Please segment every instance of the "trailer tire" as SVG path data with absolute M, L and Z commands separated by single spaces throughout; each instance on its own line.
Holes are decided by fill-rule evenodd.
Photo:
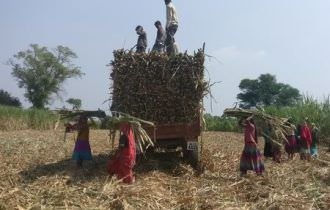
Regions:
M 183 152 L 184 159 L 194 168 L 196 169 L 197 168 L 200 161 L 200 146 L 198 142 L 198 145 L 197 150 L 187 150 L 187 145 L 185 145 Z

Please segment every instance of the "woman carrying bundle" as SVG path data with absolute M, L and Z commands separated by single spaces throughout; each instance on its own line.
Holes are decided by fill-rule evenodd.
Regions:
M 130 125 L 126 124 L 120 126 L 121 135 L 119 141 L 119 147 L 114 157 L 110 160 L 109 160 L 107 168 L 109 174 L 112 175 L 116 175 L 118 179 L 122 179 L 124 183 L 130 184 L 134 182 L 135 180 L 134 176 L 133 175 L 133 167 L 135 166 L 136 160 L 136 148 L 134 134 L 132 129 Z
M 292 160 L 297 149 L 297 143 L 296 139 L 295 134 L 296 127 L 293 125 L 291 120 L 289 119 L 285 124 L 288 128 L 286 137 L 287 141 L 285 145 L 285 151 L 286 151 L 288 155 L 288 159 L 290 159 Z
M 78 133 L 72 157 L 76 162 L 78 167 L 82 167 L 83 165 L 83 161 L 86 160 L 92 160 L 91 148 L 89 142 L 89 129 L 88 120 L 87 116 L 81 114 L 77 123 L 72 125 L 68 124 L 66 126 L 66 131 L 75 130 L 79 131 L 78 132 Z
M 262 175 L 262 174 L 264 170 L 264 164 L 262 160 L 260 152 L 257 148 L 257 142 L 258 144 L 257 137 L 256 126 L 253 120 L 253 115 L 247 118 L 242 122 L 242 120 L 240 121 L 240 125 L 244 127 L 244 143 L 245 141 L 244 149 L 241 156 L 240 163 L 240 168 L 241 176 L 246 175 L 248 170 L 250 170 L 255 171 L 257 175 Z
M 301 145 L 301 158 L 302 160 L 306 160 L 306 158 L 309 162 L 311 160 L 310 149 L 312 141 L 312 137 L 310 129 L 308 126 L 307 122 L 308 118 L 306 118 L 302 126 L 300 131 Z

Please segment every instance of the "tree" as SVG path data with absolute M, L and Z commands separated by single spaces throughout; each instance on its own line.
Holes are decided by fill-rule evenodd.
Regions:
M 67 103 L 71 105 L 72 105 L 72 109 L 77 109 L 78 111 L 81 107 L 82 103 L 81 99 L 69 98 L 70 99 L 66 100 Z
M 20 51 L 9 60 L 9 65 L 12 66 L 12 75 L 17 79 L 19 87 L 26 89 L 24 96 L 31 102 L 34 108 L 39 108 L 43 109 L 46 105 L 48 105 L 52 95 L 54 94 L 58 96 L 60 95 L 62 85 L 68 78 L 81 77 L 83 74 L 80 69 L 80 68 L 72 64 L 71 60 L 78 57 L 73 51 L 67 47 L 62 46 L 58 46 L 53 51 L 49 51 L 46 47 L 41 47 L 36 44 L 31 44 L 29 49 L 25 51 Z
M 7 91 L 1 90 L 0 91 L 0 104 L 3 105 L 19 107 L 21 106 L 21 103 L 18 98 L 14 97 L 11 96 Z
M 262 74 L 256 79 L 252 80 L 248 79 L 244 79 L 240 81 L 239 87 L 242 92 L 237 95 L 237 97 L 240 101 L 240 106 L 246 108 L 257 106 L 266 106 L 270 105 L 283 106 L 290 106 L 296 104 L 301 98 L 301 96 L 298 89 L 294 88 L 287 84 L 277 83 L 275 76 L 270 74 Z

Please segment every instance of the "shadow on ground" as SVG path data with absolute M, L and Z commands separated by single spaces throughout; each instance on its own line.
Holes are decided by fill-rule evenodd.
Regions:
M 47 177 L 51 177 L 56 175 L 61 176 L 71 176 L 69 177 L 75 176 L 75 178 L 79 180 L 76 181 L 86 181 L 107 175 L 106 171 L 105 166 L 109 158 L 109 154 L 101 154 L 93 156 L 93 161 L 85 161 L 83 169 L 78 169 L 74 161 L 70 159 L 67 159 L 52 163 L 42 165 L 38 165 L 27 169 L 20 172 L 23 182 L 27 182 L 27 183 L 36 181 L 38 178 L 46 176 Z M 76 175 L 81 174 L 85 176 L 78 176 Z
M 29 183 L 33 182 L 42 177 L 64 176 L 68 176 L 72 178 L 78 182 L 88 182 L 94 179 L 108 176 L 106 169 L 107 163 L 110 158 L 108 154 L 101 154 L 93 156 L 93 161 L 85 161 L 83 169 L 78 169 L 76 166 L 74 161 L 70 159 L 67 159 L 52 163 L 42 165 L 38 165 L 27 169 L 20 172 L 21 177 L 23 183 Z M 137 175 L 142 175 L 155 170 L 161 171 L 170 175 L 175 176 L 179 175 L 176 170 L 180 165 L 185 163 L 178 153 L 156 153 L 154 154 L 150 154 L 146 157 L 141 155 L 137 157 L 137 163 L 134 169 L 134 173 Z

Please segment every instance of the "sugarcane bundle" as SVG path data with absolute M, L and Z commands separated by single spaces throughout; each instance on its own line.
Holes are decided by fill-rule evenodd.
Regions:
M 59 125 L 62 120 L 69 121 L 73 120 L 77 120 L 78 117 L 83 115 L 90 119 L 93 125 L 94 124 L 95 124 L 93 117 L 102 118 L 102 119 L 106 118 L 106 113 L 102 110 L 99 109 L 99 110 L 92 111 L 88 110 L 76 110 L 60 109 L 59 109 L 52 111 L 58 115 L 58 119 L 54 127 L 55 131 L 57 129 Z
M 75 118 L 75 117 L 83 115 L 89 118 L 93 117 L 104 118 L 106 117 L 106 115 L 104 111 L 99 109 L 99 110 L 94 111 L 84 110 L 73 110 L 63 109 L 59 109 L 54 111 L 56 113 L 62 118 L 60 119 L 68 119 Z
M 271 128 L 270 133 L 268 134 L 264 133 L 262 134 L 268 137 L 269 137 L 272 142 L 278 146 L 283 146 L 283 142 L 288 142 L 288 141 L 286 137 L 287 136 L 292 134 L 288 132 L 291 130 L 289 129 L 295 126 L 288 122 L 288 119 L 284 118 L 280 118 L 267 114 L 261 109 L 252 109 L 232 108 L 228 108 L 224 110 L 224 115 L 227 116 L 231 117 L 235 117 L 239 119 L 244 119 L 253 115 L 253 118 L 258 122 L 256 123 L 262 126 L 262 127 L 266 126 L 270 126 Z
M 112 101 L 111 110 L 126 113 L 136 117 L 150 121 L 159 123 L 188 122 L 198 117 L 201 107 L 201 102 L 208 90 L 208 84 L 204 79 L 204 54 L 201 49 L 193 55 L 183 54 L 168 56 L 164 54 L 154 53 L 137 53 L 127 52 L 123 50 L 114 51 L 114 59 L 111 63 L 112 68 L 110 76 L 112 81 L 112 86 L 110 89 L 112 97 Z
M 111 117 L 108 123 L 108 126 L 110 130 L 110 138 L 112 142 L 112 147 L 114 147 L 114 143 L 116 131 L 119 130 L 121 124 L 129 124 L 131 127 L 133 131 L 135 139 L 136 145 L 136 146 L 141 153 L 145 153 L 145 152 L 149 147 L 153 147 L 154 146 L 154 142 L 152 140 L 143 128 L 141 124 L 146 124 L 150 126 L 155 126 L 154 123 L 130 116 L 130 115 L 122 113 L 116 113 L 116 116 Z

